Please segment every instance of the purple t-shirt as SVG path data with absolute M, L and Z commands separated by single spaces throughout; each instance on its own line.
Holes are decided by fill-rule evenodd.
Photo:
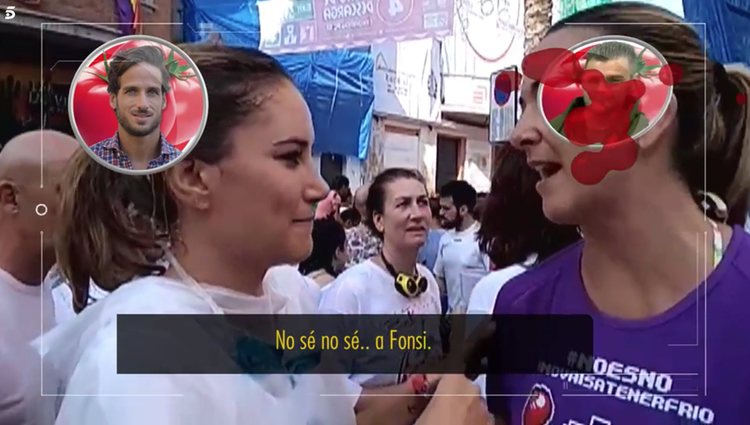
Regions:
M 644 320 L 622 320 L 606 316 L 595 308 L 586 293 L 580 275 L 582 241 L 568 248 L 510 282 L 499 292 L 495 307 L 495 314 L 586 314 L 592 316 L 594 323 L 594 359 L 572 352 L 568 357 L 570 364 L 581 365 L 593 362 L 593 374 L 566 373 L 541 363 L 539 374 L 487 376 L 487 393 L 504 396 L 488 396 L 488 406 L 493 413 L 506 419 L 509 425 L 579 425 L 750 424 L 750 360 L 750 235 L 737 226 L 719 265 L 698 288 L 662 315 Z

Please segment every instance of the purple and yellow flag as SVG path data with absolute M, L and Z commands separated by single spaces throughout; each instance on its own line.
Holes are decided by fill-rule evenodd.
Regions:
M 140 5 L 140 0 L 115 0 L 115 11 L 120 30 L 123 35 L 141 34 L 141 28 Z

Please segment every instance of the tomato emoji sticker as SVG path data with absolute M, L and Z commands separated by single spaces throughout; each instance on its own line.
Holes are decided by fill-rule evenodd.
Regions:
M 94 160 L 111 169 L 129 174 L 147 174 L 164 170 L 186 155 L 199 140 L 205 126 L 208 112 L 208 99 L 203 78 L 192 60 L 179 47 L 156 37 L 138 35 L 118 38 L 102 45 L 81 64 L 74 78 L 69 97 L 69 114 L 73 129 L 79 141 Z
M 554 399 L 550 390 L 546 385 L 540 384 L 535 384 L 532 389 L 525 403 L 521 421 L 522 425 L 547 425 L 551 424 L 555 411 Z
M 640 150 L 636 141 L 655 125 L 664 115 L 672 98 L 673 84 L 679 84 L 681 72 L 676 66 L 668 64 L 662 55 L 651 46 L 637 39 L 620 36 L 605 36 L 588 40 L 570 49 L 549 49 L 535 52 L 525 57 L 522 66 L 523 74 L 541 83 L 538 92 L 538 104 L 548 127 L 562 139 L 581 148 L 571 167 L 574 176 L 580 183 L 589 185 L 599 183 L 611 170 L 623 171 L 633 166 Z

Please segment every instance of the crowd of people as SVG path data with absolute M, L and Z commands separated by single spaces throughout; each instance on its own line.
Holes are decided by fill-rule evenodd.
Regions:
M 187 157 L 167 170 L 147 176 L 123 175 L 99 165 L 70 137 L 47 129 L 23 134 L 8 142 L 0 153 L 0 425 L 199 424 L 579 424 L 744 423 L 744 402 L 750 401 L 749 335 L 744 303 L 750 296 L 750 236 L 744 231 L 750 198 L 750 107 L 735 101 L 738 92 L 750 93 L 750 73 L 709 61 L 695 31 L 659 7 L 627 2 L 606 4 L 580 12 L 553 26 L 536 49 L 568 48 L 598 35 L 630 35 L 652 45 L 684 71 L 663 119 L 638 140 L 640 157 L 631 169 L 615 172 L 596 185 L 582 185 L 572 177 L 570 165 L 577 148 L 554 135 L 536 104 L 538 84 L 526 78 L 521 89 L 522 115 L 509 144 L 502 147 L 488 194 L 480 194 L 464 180 L 450 181 L 432 194 L 417 170 L 391 167 L 354 189 L 343 175 L 326 186 L 312 164 L 313 130 L 309 110 L 292 80 L 273 58 L 261 52 L 195 44 L 182 47 L 202 71 L 211 107 L 203 136 Z M 124 314 L 225 314 L 460 315 L 464 314 L 585 315 L 592 317 L 595 359 L 571 352 L 568 366 L 591 362 L 594 374 L 541 370 L 535 374 L 491 374 L 471 380 L 462 374 L 243 375 L 117 374 L 117 316 Z M 180 344 L 179 335 L 164 335 L 165 343 Z M 38 184 L 41 148 L 43 185 Z

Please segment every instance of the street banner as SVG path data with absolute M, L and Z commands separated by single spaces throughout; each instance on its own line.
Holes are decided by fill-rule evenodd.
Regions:
M 454 0 L 262 0 L 257 2 L 260 18 L 261 36 L 260 49 L 273 54 L 335 49 L 375 44 L 391 40 L 397 41 L 445 36 L 451 34 L 453 26 Z

